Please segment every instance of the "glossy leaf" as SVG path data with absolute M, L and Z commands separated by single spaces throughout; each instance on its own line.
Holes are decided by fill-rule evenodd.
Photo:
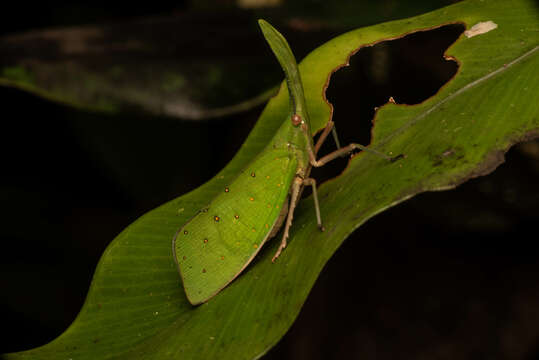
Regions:
M 364 25 L 412 15 L 446 5 L 450 0 L 427 1 L 393 6 L 386 1 L 367 7 L 362 2 L 334 1 L 325 6 L 309 4 L 309 0 L 291 5 L 285 3 L 268 11 L 263 8 L 256 12 L 225 9 L 222 2 L 194 3 L 191 11 L 136 19 L 122 22 L 35 30 L 24 33 L 7 35 L 0 38 L 0 85 L 18 88 L 57 102 L 80 108 L 111 113 L 133 110 L 191 120 L 200 120 L 226 116 L 251 109 L 265 103 L 275 92 L 281 73 L 273 65 L 273 60 L 263 52 L 264 46 L 259 40 L 256 16 L 275 19 L 293 37 L 297 37 L 295 52 L 303 57 L 307 50 L 345 31 Z
M 105 251 L 97 269 L 85 304 L 76 320 L 66 332 L 49 344 L 29 351 L 7 355 L 8 359 L 32 358 L 123 359 L 159 359 L 174 358 L 197 359 L 252 359 L 261 356 L 278 341 L 292 324 L 323 266 L 348 235 L 372 216 L 423 191 L 449 189 L 473 177 L 489 173 L 503 161 L 503 154 L 513 143 L 539 135 L 539 117 L 536 101 L 539 90 L 539 22 L 534 1 L 527 0 L 511 1 L 467 1 L 417 17 L 356 30 L 334 39 L 312 52 L 300 65 L 313 131 L 321 129 L 331 115 L 331 109 L 322 96 L 330 74 L 361 46 L 454 22 L 463 22 L 467 29 L 480 22 L 493 21 L 497 28 L 473 37 L 462 35 L 447 53 L 460 63 L 457 75 L 433 97 L 418 105 L 411 106 L 387 104 L 376 113 L 372 147 L 381 151 L 406 154 L 406 159 L 391 164 L 368 154 L 355 155 L 341 176 L 320 186 L 321 211 L 327 231 L 318 232 L 310 199 L 301 202 L 296 214 L 289 245 L 275 265 L 270 260 L 279 241 L 270 242 L 246 271 L 210 302 L 193 308 L 185 298 L 171 252 L 171 241 L 177 229 L 202 207 L 265 146 L 274 133 L 288 108 L 288 99 L 283 92 L 269 102 L 255 128 L 237 155 L 221 173 L 201 187 L 146 214 L 123 231 Z
M 263 50 L 254 21 L 248 14 L 237 13 L 227 15 L 228 22 L 223 25 L 222 14 L 212 15 L 193 12 L 189 13 L 140 19 L 115 23 L 30 31 L 26 33 L 6 35 L 0 38 L 0 85 L 15 87 L 61 103 L 80 108 L 111 113 L 133 110 L 185 119 L 196 120 L 220 117 L 247 110 L 265 103 L 277 91 L 276 86 L 280 77 L 278 69 L 273 70 L 271 58 L 253 55 L 253 49 Z M 257 79 L 247 75 L 257 71 L 261 71 Z M 230 44 L 223 51 L 223 43 Z

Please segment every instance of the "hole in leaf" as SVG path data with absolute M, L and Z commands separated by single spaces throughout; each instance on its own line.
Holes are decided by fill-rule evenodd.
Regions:
M 446 25 L 430 30 L 416 32 L 394 40 L 383 41 L 371 46 L 362 47 L 350 60 L 350 65 L 337 70 L 331 77 L 326 94 L 327 99 L 334 107 L 333 119 L 343 146 L 353 142 L 366 145 L 370 143 L 372 123 L 376 107 L 383 106 L 391 96 L 396 103 L 412 105 L 421 103 L 432 96 L 457 73 L 458 65 L 456 61 L 444 58 L 444 54 L 449 46 L 456 41 L 466 28 L 461 23 Z M 320 183 L 341 173 L 347 163 L 348 157 L 336 160 L 321 168 L 313 169 L 313 176 Z M 334 143 L 330 137 L 319 152 L 319 157 L 336 149 Z

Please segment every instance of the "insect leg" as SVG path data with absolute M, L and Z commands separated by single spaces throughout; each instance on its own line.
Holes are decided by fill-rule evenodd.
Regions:
M 306 185 L 311 185 L 312 187 L 314 201 L 315 205 L 315 209 L 317 221 L 318 226 L 321 231 L 325 230 L 322 224 L 319 205 L 318 196 L 317 191 L 316 180 L 312 178 L 308 178 L 303 180 L 303 184 Z
M 323 131 L 320 135 L 314 147 L 314 153 L 317 154 L 321 146 L 322 146 L 330 132 L 332 132 L 334 128 L 334 122 L 330 120 L 329 120 L 326 126 Z M 341 146 L 337 146 L 338 148 Z
M 310 164 L 315 167 L 319 167 L 333 160 L 338 157 L 345 155 L 357 149 L 372 153 L 390 161 L 394 161 L 404 156 L 400 155 L 393 158 L 382 153 L 359 144 L 352 143 L 345 147 L 338 148 L 338 149 L 326 155 L 318 160 L 316 160 L 316 153 L 329 134 L 330 130 L 334 129 L 334 124 L 330 121 L 324 130 L 316 144 L 318 148 L 311 145 L 307 145 L 307 150 Z M 308 131 L 306 126 L 301 126 L 302 131 L 307 138 L 309 136 Z M 335 137 L 336 141 L 339 140 Z
M 326 126 L 317 141 L 314 147 L 314 154 L 317 154 L 321 146 L 322 146 L 330 132 L 331 132 L 332 135 L 337 148 L 338 149 L 342 148 L 341 147 L 336 128 L 333 121 L 329 120 Z M 345 156 L 345 154 L 344 153 L 341 157 Z
M 375 150 L 371 149 L 359 144 L 351 143 L 349 145 L 336 150 L 324 156 L 318 160 L 314 159 L 314 155 L 310 150 L 309 153 L 310 162 L 314 167 L 318 167 L 322 166 L 338 157 L 351 152 L 354 150 L 358 149 L 372 153 L 381 157 L 389 161 L 394 161 L 396 159 Z
M 317 142 L 314 147 L 314 154 L 316 155 L 321 147 L 325 141 L 330 131 L 332 135 L 337 149 L 340 149 L 341 147 L 336 128 L 333 121 L 329 120 L 326 126 L 317 141 Z M 347 154 L 342 154 L 341 157 L 343 157 Z
M 337 149 L 339 149 L 341 148 L 340 141 L 339 141 L 336 129 L 337 128 L 333 125 L 332 131 L 332 135 L 334 139 Z
M 303 184 L 303 179 L 299 177 L 295 177 L 294 181 L 291 188 L 291 192 L 289 209 L 282 238 L 281 243 L 277 251 L 272 259 L 272 263 L 277 259 L 282 251 L 287 245 L 287 239 L 289 236 L 289 229 L 292 225 L 293 215 L 295 209 L 299 194 Z

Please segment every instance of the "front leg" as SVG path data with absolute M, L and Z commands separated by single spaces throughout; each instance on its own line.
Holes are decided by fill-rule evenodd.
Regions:
M 320 167 L 333 160 L 339 157 L 352 152 L 357 149 L 372 153 L 385 159 L 391 162 L 397 160 L 398 157 L 393 158 L 375 150 L 371 149 L 359 144 L 351 143 L 351 144 L 336 150 L 324 156 L 317 161 L 314 154 L 312 151 L 309 151 L 309 158 L 310 162 L 313 167 Z
M 377 151 L 356 143 L 352 143 L 344 147 L 339 147 L 339 143 L 336 134 L 333 122 L 329 121 L 316 144 L 314 147 L 307 141 L 308 145 L 307 149 L 310 163 L 313 167 L 320 167 L 335 159 L 358 149 L 372 153 L 385 159 L 392 162 L 402 157 L 402 155 L 395 157 L 391 157 Z M 318 160 L 316 160 L 316 154 L 327 137 L 332 130 L 338 149 L 324 156 Z M 306 137 L 311 136 L 307 132 L 307 128 L 303 125 L 301 128 Z
M 277 259 L 282 251 L 287 245 L 287 239 L 289 236 L 289 230 L 292 224 L 294 211 L 296 206 L 300 191 L 303 185 L 303 179 L 297 176 L 296 176 L 292 185 L 291 189 L 291 193 L 288 213 L 282 238 L 281 243 L 277 251 L 272 259 L 272 263 Z

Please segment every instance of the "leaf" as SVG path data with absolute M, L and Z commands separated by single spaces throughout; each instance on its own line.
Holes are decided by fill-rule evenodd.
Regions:
M 194 9 L 188 12 L 142 18 L 112 24 L 90 25 L 39 30 L 0 37 L 0 85 L 15 87 L 57 102 L 80 108 L 111 113 L 133 110 L 142 110 L 148 113 L 197 120 L 226 116 L 251 109 L 264 103 L 276 92 L 276 85 L 281 77 L 279 69 L 274 66 L 273 59 L 265 55 L 253 12 L 223 9 L 221 2 L 209 4 L 193 4 Z M 340 33 L 363 24 L 371 24 L 439 7 L 450 1 L 441 0 L 395 6 L 384 6 L 383 2 L 366 9 L 365 4 L 337 1 L 326 7 L 312 6 L 308 2 L 257 13 L 263 17 L 267 14 L 293 30 L 289 32 L 302 40 L 296 42 L 295 54 L 305 54 L 304 48 L 310 49 Z M 315 10 L 306 17 L 297 16 L 307 8 Z M 206 6 L 206 11 L 195 10 Z
M 406 158 L 390 164 L 373 156 L 361 153 L 353 158 L 341 176 L 320 186 L 319 193 L 326 232 L 320 233 L 317 228 L 311 199 L 302 200 L 297 211 L 289 245 L 275 265 L 270 260 L 279 241 L 271 242 L 243 274 L 211 301 L 193 308 L 185 298 L 171 253 L 171 243 L 174 233 L 260 151 L 269 140 L 287 112 L 288 100 L 283 92 L 271 100 L 253 131 L 237 155 L 223 171 L 203 186 L 144 215 L 123 231 L 107 248 L 97 268 L 86 302 L 74 323 L 59 337 L 47 345 L 28 351 L 6 355 L 6 358 L 147 359 L 181 358 L 190 359 L 250 359 L 259 357 L 275 344 L 292 324 L 325 263 L 350 233 L 372 216 L 423 191 L 449 189 L 473 177 L 488 173 L 503 161 L 503 154 L 513 143 L 539 135 L 539 113 L 535 105 L 539 84 L 539 23 L 534 2 L 522 0 L 509 3 L 502 1 L 467 1 L 417 17 L 356 30 L 336 38 L 312 52 L 300 65 L 314 130 L 323 128 L 332 111 L 322 97 L 329 74 L 347 62 L 348 57 L 361 46 L 453 22 L 464 22 L 468 29 L 479 22 L 494 21 L 498 28 L 474 37 L 463 36 L 446 52 L 461 64 L 457 75 L 434 96 L 421 104 L 412 106 L 387 104 L 377 112 L 371 147 L 382 151 L 406 154 Z
M 96 111 L 113 112 L 137 109 L 151 113 L 196 120 L 223 116 L 246 110 L 264 103 L 276 92 L 275 86 L 280 78 L 279 69 L 273 69 L 273 62 L 266 56 L 254 56 L 261 53 L 264 44 L 260 44 L 258 32 L 250 15 L 241 13 L 229 14 L 227 23 L 223 25 L 222 14 L 212 16 L 200 12 L 139 19 L 116 24 L 83 26 L 40 30 L 0 37 L 0 85 L 15 87 L 64 104 Z M 247 76 L 259 70 L 259 77 Z M 229 44 L 224 52 L 221 44 Z
M 271 24 L 286 23 L 300 31 L 313 30 L 324 28 L 352 29 L 385 21 L 406 18 L 449 5 L 455 1 L 449 0 L 422 0 L 410 2 L 396 2 L 390 1 L 362 2 L 343 0 L 338 0 L 323 2 L 316 0 L 298 0 L 294 1 L 272 0 L 242 0 L 234 2 L 225 2 L 217 0 L 200 0 L 191 5 L 198 10 L 213 11 L 217 8 L 221 10 L 228 8 L 242 8 L 257 12 L 257 16 L 269 19 Z

